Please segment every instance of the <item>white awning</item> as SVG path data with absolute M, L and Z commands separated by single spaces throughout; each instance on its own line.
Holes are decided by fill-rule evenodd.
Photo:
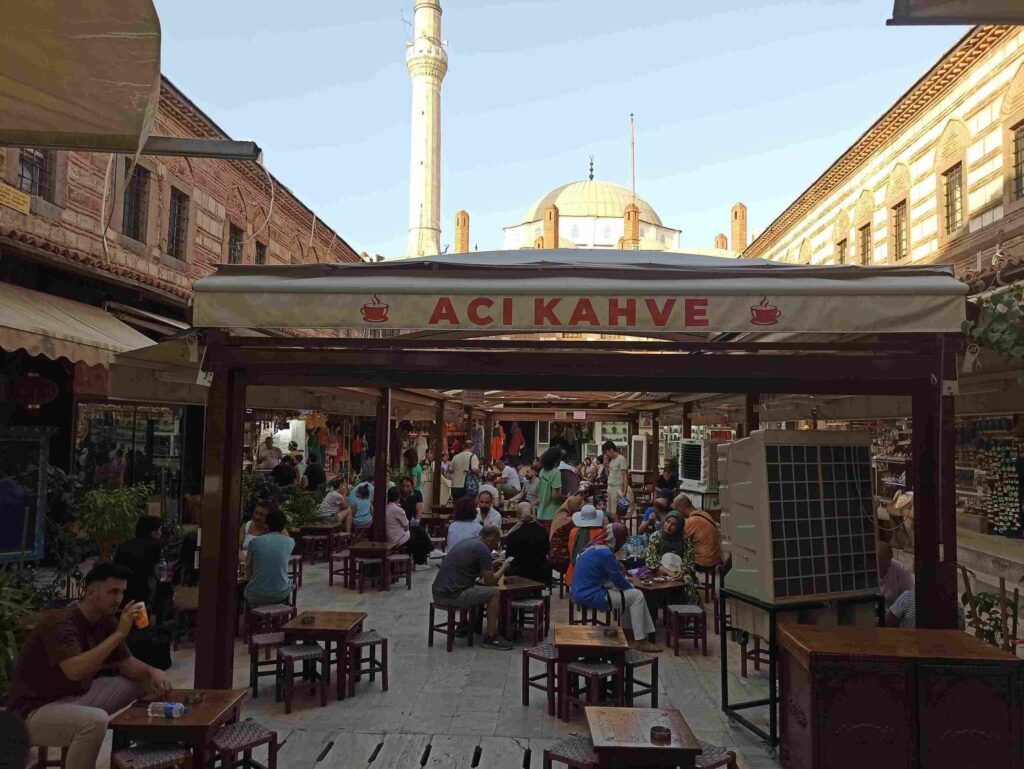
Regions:
M 482 252 L 367 264 L 270 266 L 220 265 L 214 275 L 196 281 L 193 320 L 196 327 L 247 328 L 374 328 L 501 333 L 558 331 L 627 333 L 816 332 L 835 333 L 958 332 L 965 315 L 964 296 L 967 290 L 948 266 L 814 266 L 674 253 L 598 250 L 531 250 Z
M 11 352 L 23 349 L 30 355 L 42 355 L 54 360 L 62 358 L 91 365 L 108 365 L 115 354 L 153 345 L 153 341 L 100 308 L 57 297 L 6 283 L 0 283 L 0 348 Z

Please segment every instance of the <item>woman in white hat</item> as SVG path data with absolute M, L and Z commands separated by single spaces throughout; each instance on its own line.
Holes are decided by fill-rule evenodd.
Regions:
M 684 527 L 681 514 L 675 509 L 668 513 L 660 529 L 651 535 L 646 554 L 646 564 L 649 570 L 659 575 L 682 582 L 685 587 L 686 603 L 697 604 L 695 563 L 692 544 L 684 532 Z
M 579 555 L 591 545 L 603 543 L 606 538 L 604 515 L 591 504 L 584 504 L 580 510 L 572 515 L 572 528 L 569 535 L 569 564 L 565 572 L 564 577 L 567 586 L 571 586 L 574 569 Z

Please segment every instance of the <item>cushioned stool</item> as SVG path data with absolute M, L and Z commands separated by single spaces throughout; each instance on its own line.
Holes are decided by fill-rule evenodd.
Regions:
M 301 587 L 303 583 L 303 556 L 297 554 L 290 556 L 288 564 L 288 574 L 295 585 Z
M 405 577 L 407 589 L 411 590 L 412 583 L 413 561 L 412 556 L 407 554 L 395 554 L 387 556 L 389 579 L 393 582 L 399 581 L 403 577 Z
M 254 633 L 278 631 L 281 627 L 297 615 L 297 607 L 286 604 L 278 604 L 255 607 L 250 607 L 246 602 L 245 611 L 246 643 Z
M 505 623 L 510 639 L 514 639 L 520 632 L 525 634 L 528 630 L 532 635 L 532 641 L 534 645 L 540 644 L 545 636 L 545 603 L 543 598 L 524 598 L 508 602 Z
M 383 589 L 385 585 L 385 576 L 382 572 L 385 568 L 384 563 L 378 558 L 360 558 L 358 557 L 354 559 L 354 578 L 358 585 L 358 593 L 363 593 L 365 583 L 376 584 L 379 588 Z
M 388 640 L 373 630 L 353 635 L 346 643 L 346 658 L 348 662 L 348 696 L 354 696 L 356 683 L 364 674 L 369 673 L 371 682 L 375 680 L 376 673 L 381 673 L 382 691 L 388 691 Z M 364 650 L 368 650 L 370 656 L 364 656 Z M 380 658 L 377 657 L 377 650 L 380 646 Z
M 181 769 L 190 765 L 191 757 L 190 751 L 183 747 L 175 745 L 148 745 L 140 747 L 119 750 L 112 753 L 110 760 L 113 769 Z
M 221 727 L 211 739 L 210 752 L 221 759 L 221 769 L 276 769 L 278 748 L 276 732 L 268 729 L 250 719 Z M 253 760 L 252 750 L 264 744 L 268 745 L 268 760 L 265 766 Z M 242 753 L 242 761 L 236 763 L 238 753 Z
M 626 679 L 624 689 L 625 703 L 627 707 L 633 707 L 635 698 L 647 695 L 651 697 L 650 708 L 658 708 L 658 681 L 659 659 L 657 655 L 643 652 L 630 648 L 626 651 L 625 662 Z M 651 679 L 649 683 L 640 680 L 635 677 L 635 672 L 638 668 L 651 665 Z
M 699 769 L 719 769 L 722 767 L 727 767 L 727 769 L 737 769 L 738 766 L 735 753 L 724 748 L 700 741 L 701 755 L 697 756 L 695 760 L 695 766 Z
M 452 652 L 456 635 L 456 615 L 458 615 L 458 621 L 466 625 L 468 632 L 468 645 L 473 646 L 473 607 L 453 607 L 431 601 L 429 613 L 428 636 L 428 646 L 433 647 L 433 635 L 438 632 L 447 636 L 447 652 Z M 435 622 L 435 611 L 446 612 L 446 620 L 441 622 Z
M 347 550 L 336 550 L 330 555 L 329 568 L 329 585 L 334 586 L 334 577 L 339 577 L 343 586 L 348 587 L 350 583 L 350 552 Z
M 598 619 L 599 610 L 584 606 L 577 607 L 570 597 L 569 602 L 569 625 L 583 625 L 610 626 L 611 622 L 611 611 L 604 611 L 604 620 L 603 622 Z M 575 612 L 578 607 L 580 611 L 580 617 L 578 620 Z
M 592 742 L 589 738 L 578 736 L 571 736 L 543 751 L 543 769 L 552 769 L 552 762 L 556 761 L 566 764 L 569 769 L 596 769 L 599 765 L 597 756 L 593 748 Z
M 325 561 L 328 555 L 328 537 L 325 535 L 304 535 L 302 539 L 303 549 L 303 557 L 309 559 L 311 565 L 315 565 L 316 561 L 317 552 L 321 552 Z
M 327 705 L 327 689 L 330 678 L 330 655 L 326 649 L 315 643 L 305 643 L 278 647 L 277 653 L 276 684 L 276 700 L 280 702 L 283 694 L 286 714 L 291 713 L 292 701 L 295 684 L 295 662 L 301 662 L 318 681 L 321 707 Z M 316 669 L 319 664 L 319 674 Z
M 665 640 L 666 646 L 672 646 L 675 655 L 679 656 L 679 643 L 681 639 L 692 638 L 696 649 L 700 642 L 703 656 L 707 656 L 707 638 L 706 615 L 703 606 L 685 605 L 670 605 L 666 607 L 667 618 L 665 622 Z
M 558 652 L 554 644 L 544 643 L 522 651 L 522 701 L 524 706 L 529 706 L 529 688 L 535 688 L 545 693 L 548 701 L 548 715 L 555 716 L 558 677 L 557 672 Z M 535 660 L 544 663 L 544 672 L 536 675 L 530 675 L 530 660 Z
M 619 670 L 613 663 L 598 662 L 572 662 L 567 666 L 568 680 L 568 690 L 564 695 L 569 705 L 568 709 L 571 714 L 572 706 L 597 705 L 601 703 L 606 683 L 617 684 L 619 676 Z M 580 678 L 584 679 L 585 686 L 578 686 L 576 681 Z
M 271 632 L 251 635 L 249 641 L 250 669 L 250 686 L 253 698 L 258 698 L 258 678 L 268 676 L 276 676 L 276 655 L 272 659 L 270 651 L 286 644 L 284 632 Z M 260 650 L 265 651 L 265 658 L 260 660 Z M 269 671 L 261 672 L 262 668 L 270 668 Z

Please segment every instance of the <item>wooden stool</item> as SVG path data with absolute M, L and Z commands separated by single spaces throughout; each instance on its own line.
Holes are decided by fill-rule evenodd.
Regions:
M 334 586 L 334 579 L 336 576 L 341 578 L 341 584 L 346 587 L 350 584 L 350 552 L 347 550 L 336 550 L 330 555 L 329 568 L 329 585 Z
M 552 762 L 556 761 L 566 764 L 569 769 L 598 769 L 598 758 L 594 750 L 591 739 L 580 736 L 572 736 L 543 751 L 543 769 L 552 769 Z
M 596 661 L 594 662 L 572 662 L 567 666 L 568 680 L 568 690 L 564 695 L 568 703 L 568 709 L 570 713 L 574 704 L 581 708 L 585 705 L 597 705 L 601 703 L 606 681 L 615 684 L 619 676 L 619 669 L 611 663 Z M 578 687 L 576 682 L 578 678 L 582 678 L 586 681 L 584 686 Z
M 770 650 L 761 648 L 761 643 L 762 639 L 757 635 L 753 635 L 754 645 L 753 650 L 748 651 L 747 646 L 749 639 L 748 634 L 744 633 L 740 644 L 741 650 L 741 676 L 746 678 L 748 674 L 747 665 L 748 660 L 754 661 L 754 671 L 759 672 L 761 663 L 770 663 L 771 659 Z
M 735 753 L 724 748 L 706 743 L 702 741 L 698 741 L 701 748 L 701 755 L 696 757 L 695 766 L 698 769 L 718 769 L 725 767 L 728 769 L 738 769 Z
M 407 554 L 394 554 L 387 556 L 387 560 L 389 579 L 393 582 L 399 581 L 403 576 L 406 581 L 407 590 L 411 590 L 412 583 L 413 563 L 412 556 Z
M 473 607 L 453 607 L 431 601 L 430 605 L 428 631 L 428 646 L 433 647 L 433 634 L 438 633 L 444 634 L 447 639 L 447 653 L 453 650 L 456 633 L 455 617 L 458 613 L 459 623 L 465 623 L 468 629 L 468 645 L 473 646 Z M 446 612 L 447 616 L 446 620 L 441 622 L 435 622 L 435 611 L 441 611 Z
M 703 574 L 703 583 L 698 583 L 697 588 L 702 594 L 703 602 L 711 602 L 713 610 L 713 632 L 718 635 L 719 617 L 719 609 L 717 589 L 715 580 L 719 569 L 718 565 L 707 568 L 697 566 L 698 579 L 700 574 Z
M 534 645 L 540 644 L 545 636 L 545 607 L 543 598 L 524 598 L 508 602 L 505 623 L 507 632 L 511 639 L 521 632 L 531 631 Z
M 110 758 L 111 768 L 116 769 L 179 769 L 190 766 L 191 756 L 189 749 L 176 745 L 148 745 L 141 747 L 125 749 L 113 752 Z
M 365 673 L 369 673 L 371 682 L 375 681 L 376 673 L 381 673 L 382 685 L 382 691 L 388 691 L 388 640 L 374 630 L 370 630 L 351 637 L 346 644 L 346 657 L 349 665 L 348 676 L 348 696 L 352 697 L 355 693 L 355 684 Z M 364 658 L 363 653 L 365 649 L 369 649 L 369 656 Z M 376 652 L 378 645 L 381 650 L 379 660 Z
M 310 560 L 311 565 L 315 565 L 317 552 L 322 552 L 325 561 L 328 556 L 328 537 L 325 535 L 305 535 L 302 537 L 303 549 L 303 557 Z
M 48 755 L 48 746 L 37 746 L 37 759 L 29 765 L 29 769 L 46 769 L 53 767 L 60 769 L 65 769 L 66 760 L 68 749 L 67 747 L 60 748 L 60 757 L 55 759 L 50 759 Z
M 359 594 L 364 593 L 364 584 L 368 582 L 375 584 L 382 590 L 385 584 L 385 562 L 377 558 L 360 558 L 358 557 L 354 559 L 354 578 L 357 582 Z M 376 569 L 378 573 L 374 576 L 369 573 L 371 569 Z
M 288 575 L 297 586 L 301 587 L 303 583 L 303 566 L 304 560 L 302 555 L 293 555 L 289 557 L 288 568 Z
M 667 618 L 665 622 L 665 640 L 666 646 L 672 646 L 675 655 L 679 656 L 679 643 L 681 639 L 692 638 L 694 642 L 694 648 L 701 644 L 703 656 L 707 656 L 707 638 L 706 615 L 703 606 L 683 605 L 668 605 L 666 609 Z
M 546 638 L 550 631 L 551 609 L 550 603 L 552 591 L 550 589 L 542 593 L 542 599 L 544 603 L 544 609 L 545 613 L 544 620 L 544 637 Z
M 271 658 L 270 651 L 286 644 L 284 632 L 271 632 L 251 635 L 249 641 L 250 669 L 250 686 L 253 698 L 258 698 L 258 678 L 268 676 L 276 676 L 276 658 Z M 260 660 L 260 650 L 265 650 L 265 660 Z M 261 672 L 261 668 L 272 668 L 267 672 Z
M 368 525 L 362 526 L 354 526 L 352 537 L 353 537 L 352 541 L 354 542 L 368 539 L 371 531 L 371 525 Z
M 625 703 L 627 707 L 633 707 L 635 698 L 647 695 L 651 697 L 650 708 L 658 708 L 658 682 L 659 660 L 658 655 L 646 653 L 631 648 L 626 651 L 625 664 L 625 670 L 626 678 L 624 692 Z M 638 668 L 651 665 L 651 681 L 647 683 L 635 678 L 635 672 Z
M 349 544 L 352 539 L 352 535 L 346 532 L 336 532 L 329 535 L 330 552 L 334 553 L 342 551 Z
M 221 759 L 221 769 L 276 769 L 278 746 L 276 733 L 249 719 L 240 722 L 223 726 L 212 736 L 209 749 Z M 252 750 L 264 744 L 268 745 L 268 759 L 265 767 L 252 759 Z M 243 756 L 241 761 L 235 761 L 239 752 Z
M 320 704 L 323 708 L 327 703 L 327 689 L 330 678 L 330 655 L 326 649 L 315 643 L 307 643 L 278 647 L 277 654 L 276 683 L 276 701 L 281 701 L 283 692 L 286 714 L 291 713 L 293 695 L 295 683 L 295 671 L 294 666 L 297 661 L 304 663 L 304 669 L 308 664 L 313 666 L 311 672 L 317 678 L 320 691 Z M 316 670 L 318 664 L 320 668 L 319 675 Z
M 278 604 L 255 607 L 250 607 L 246 601 L 245 606 L 245 622 L 246 634 L 245 639 L 247 643 L 253 634 L 263 632 L 272 632 L 277 631 L 285 624 L 297 615 L 297 607 L 286 604 Z
M 548 714 L 554 717 L 555 713 L 558 678 L 557 672 L 558 654 L 557 649 L 552 643 L 545 643 L 528 649 L 524 649 L 522 653 L 522 702 L 524 706 L 529 706 L 529 689 L 532 687 L 544 692 L 547 696 L 548 704 Z M 545 668 L 543 673 L 530 676 L 530 660 L 535 660 L 544 663 Z
M 584 606 L 579 607 L 581 614 L 578 621 L 575 615 L 576 606 L 570 597 L 569 602 L 569 625 L 581 625 L 610 626 L 611 620 L 611 611 L 604 611 L 604 620 L 603 622 L 598 619 L 598 614 L 599 610 Z

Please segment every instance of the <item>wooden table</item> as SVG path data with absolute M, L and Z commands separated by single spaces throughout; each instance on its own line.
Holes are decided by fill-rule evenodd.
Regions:
M 354 590 L 356 577 L 355 558 L 375 558 L 380 560 L 381 576 L 381 583 L 385 591 L 390 590 L 390 576 L 386 557 L 397 549 L 400 545 L 392 545 L 386 542 L 370 541 L 360 541 L 348 546 L 349 556 L 349 588 Z
M 424 513 L 418 516 L 418 519 L 427 532 L 430 537 L 444 537 L 446 534 L 446 525 L 450 519 L 450 515 L 436 512 L 439 508 L 435 508 L 435 512 L 431 513 Z
M 666 607 L 675 594 L 685 590 L 685 586 L 682 582 L 674 580 L 667 580 L 663 582 L 652 582 L 649 586 L 637 577 L 627 576 L 628 581 L 637 589 L 643 593 L 649 609 L 655 622 L 658 620 L 659 608 Z
M 504 576 L 499 581 L 499 615 L 502 635 L 507 638 L 507 630 L 511 614 L 511 605 L 512 601 L 527 597 L 539 596 L 546 585 L 538 581 L 518 576 Z
M 564 695 L 568 692 L 569 678 L 567 668 L 570 662 L 580 659 L 609 661 L 619 669 L 616 690 L 617 703 L 622 703 L 625 672 L 625 656 L 629 647 L 622 628 L 613 628 L 617 631 L 615 636 L 605 636 L 603 631 L 607 628 L 597 626 L 557 625 L 554 628 L 554 640 L 558 653 L 559 672 L 558 707 L 559 716 L 564 722 L 569 720 L 568 698 Z
M 176 690 L 164 696 L 160 700 L 171 702 L 185 702 L 186 696 L 196 691 L 201 691 L 205 697 L 203 702 L 193 705 L 187 705 L 189 712 L 176 719 L 161 717 L 149 718 L 147 708 L 152 699 L 139 700 L 109 721 L 108 728 L 112 730 L 113 751 L 122 748 L 131 740 L 161 743 L 180 742 L 192 749 L 192 769 L 206 769 L 207 759 L 206 749 L 215 733 L 222 725 L 239 721 L 240 704 L 249 690 Z
M 675 709 L 622 708 L 594 707 L 587 706 L 585 711 L 595 751 L 600 767 L 613 767 L 628 766 L 632 768 L 679 767 L 690 769 L 694 768 L 696 759 L 701 753 L 700 743 L 693 734 L 680 711 Z M 655 744 L 650 741 L 650 730 L 652 726 L 665 726 L 671 730 L 671 742 L 663 745 Z
M 301 533 L 304 537 L 306 534 L 315 536 L 320 535 L 327 537 L 326 551 L 328 564 L 330 564 L 331 555 L 333 554 L 333 544 L 332 535 L 344 530 L 344 524 L 340 522 L 336 523 L 312 524 L 304 525 L 298 529 L 298 533 Z
M 336 643 L 335 656 L 337 687 L 337 699 L 341 700 L 345 698 L 347 668 L 345 661 L 345 645 L 351 636 L 362 631 L 362 625 L 367 616 L 366 612 L 304 611 L 284 625 L 282 629 L 288 639 L 298 641 L 322 641 L 328 644 Z M 303 624 L 302 619 L 311 616 L 315 619 L 312 624 Z

